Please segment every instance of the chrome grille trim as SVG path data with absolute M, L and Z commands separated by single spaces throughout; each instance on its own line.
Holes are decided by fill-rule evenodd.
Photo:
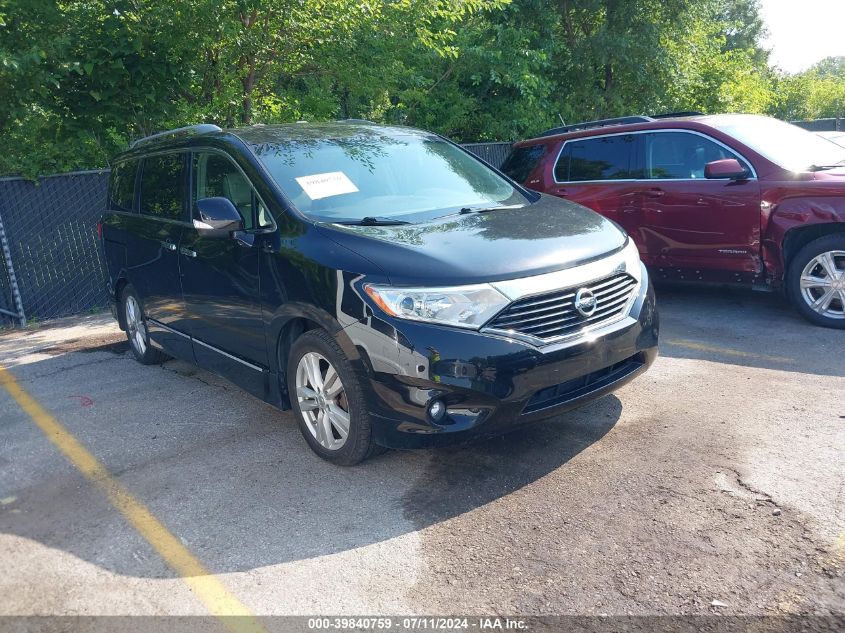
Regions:
M 520 331 L 535 335 L 539 332 L 545 332 L 551 329 L 550 326 L 557 324 L 561 324 L 575 320 L 580 319 L 579 323 L 592 323 L 622 307 L 623 303 L 627 302 L 630 297 L 626 296 L 617 299 L 609 303 L 603 304 L 591 317 L 585 318 L 577 314 L 573 314 L 564 318 L 547 321 L 541 324 L 522 327 Z
M 636 316 L 631 313 L 646 276 L 646 271 L 640 260 L 638 250 L 629 236 L 625 244 L 615 252 L 607 256 L 559 270 L 534 276 L 494 282 L 490 284 L 513 302 L 479 330 L 485 334 L 520 341 L 540 348 L 552 350 L 578 344 L 590 338 L 606 334 L 634 323 Z M 574 308 L 574 299 L 578 290 L 588 286 L 597 294 L 600 305 L 590 319 L 584 319 Z M 541 337 L 537 331 L 560 324 L 547 322 L 559 320 L 564 324 L 576 322 L 578 327 L 570 327 L 562 333 L 546 332 Z M 607 309 L 616 310 L 609 314 Z
M 524 303 L 521 307 L 525 308 L 549 303 L 552 302 L 564 300 L 564 299 L 574 297 L 575 293 L 571 292 L 563 295 L 559 297 L 554 297 L 531 302 Z
M 591 331 L 608 326 L 626 317 L 637 294 L 640 280 L 629 273 L 617 270 L 613 274 L 578 286 L 548 292 L 515 301 L 487 324 L 481 331 L 529 341 L 538 346 L 542 346 L 563 341 L 579 339 Z M 587 288 L 595 295 L 598 304 L 595 313 L 586 318 L 575 309 L 575 296 L 580 288 Z
M 557 302 L 547 307 L 528 311 L 521 311 L 522 305 L 507 311 L 507 313 L 495 319 L 491 326 L 501 329 L 519 329 L 529 323 L 571 314 L 573 318 L 578 316 L 573 305 L 575 293 L 568 293 L 566 300 Z M 633 284 L 637 282 L 629 277 L 617 282 L 613 287 L 599 292 L 593 292 L 603 307 L 621 298 L 627 299 Z
M 505 318 L 509 321 L 519 321 L 522 316 L 533 314 L 537 314 L 551 310 L 557 310 L 572 311 L 571 304 L 576 292 L 568 292 L 555 297 L 539 301 L 521 302 L 512 306 Z M 614 296 L 624 294 L 628 291 L 628 281 L 615 278 L 605 283 L 589 286 L 597 298 L 604 297 L 605 295 Z M 530 310 L 524 308 L 542 304 L 542 307 Z
M 590 324 L 600 323 L 602 319 L 610 317 L 611 318 L 616 316 L 622 306 L 621 300 L 617 300 L 612 306 L 605 306 L 604 311 L 598 311 L 590 317 L 577 322 L 577 325 Z M 535 336 L 539 336 L 543 338 L 545 334 L 561 330 L 564 326 L 553 323 L 549 323 L 539 330 L 532 328 L 529 333 Z M 576 325 L 574 321 L 571 325 Z M 578 317 L 570 317 L 573 319 Z M 625 300 L 627 303 L 627 296 Z

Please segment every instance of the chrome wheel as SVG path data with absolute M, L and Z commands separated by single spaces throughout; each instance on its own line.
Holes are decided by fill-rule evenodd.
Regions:
M 315 352 L 307 352 L 298 362 L 295 378 L 296 395 L 300 411 L 310 432 L 320 445 L 329 450 L 337 450 L 343 447 L 348 437 L 350 426 L 349 408 L 345 389 L 337 372 L 325 357 Z
M 836 250 L 822 253 L 810 260 L 803 270 L 800 279 L 801 296 L 808 306 L 818 314 L 824 317 L 834 319 L 845 319 L 845 251 Z
M 144 356 L 147 347 L 146 338 L 146 329 L 140 307 L 134 296 L 128 294 L 125 304 L 125 315 L 126 319 L 127 335 L 130 342 L 136 350 L 139 356 Z

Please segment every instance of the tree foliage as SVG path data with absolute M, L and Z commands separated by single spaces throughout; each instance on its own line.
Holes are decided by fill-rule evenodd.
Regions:
M 360 118 L 425 127 L 462 140 L 509 140 L 531 135 L 565 120 L 678 110 L 767 112 L 798 118 L 842 114 L 844 80 L 842 60 L 827 60 L 802 75 L 786 76 L 769 67 L 758 0 L 165 0 L 0 0 L 0 173 L 33 174 L 104 165 L 133 138 L 165 128 L 203 121 L 229 126 L 291 121 Z
M 807 120 L 823 118 L 845 117 L 845 57 L 830 57 L 821 61 L 806 71 L 795 75 L 778 75 L 775 79 L 776 91 L 773 112 L 780 117 L 795 120 Z

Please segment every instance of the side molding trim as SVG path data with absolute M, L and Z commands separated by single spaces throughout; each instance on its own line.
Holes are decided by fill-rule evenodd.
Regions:
M 218 348 L 170 327 L 154 319 L 148 317 L 147 320 L 156 326 L 169 332 L 190 340 L 195 343 L 237 362 L 255 371 L 265 373 L 265 369 L 228 353 Z

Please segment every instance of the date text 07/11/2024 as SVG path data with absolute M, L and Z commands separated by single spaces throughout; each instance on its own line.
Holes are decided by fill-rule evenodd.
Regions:
M 489 631 L 502 630 L 525 631 L 529 628 L 527 622 L 521 619 L 513 619 L 505 617 L 437 617 L 415 616 L 395 619 L 387 617 L 337 617 L 333 618 L 325 617 L 308 618 L 308 630 L 341 630 L 400 631 L 424 630 L 435 631 L 464 631 L 468 630 Z

